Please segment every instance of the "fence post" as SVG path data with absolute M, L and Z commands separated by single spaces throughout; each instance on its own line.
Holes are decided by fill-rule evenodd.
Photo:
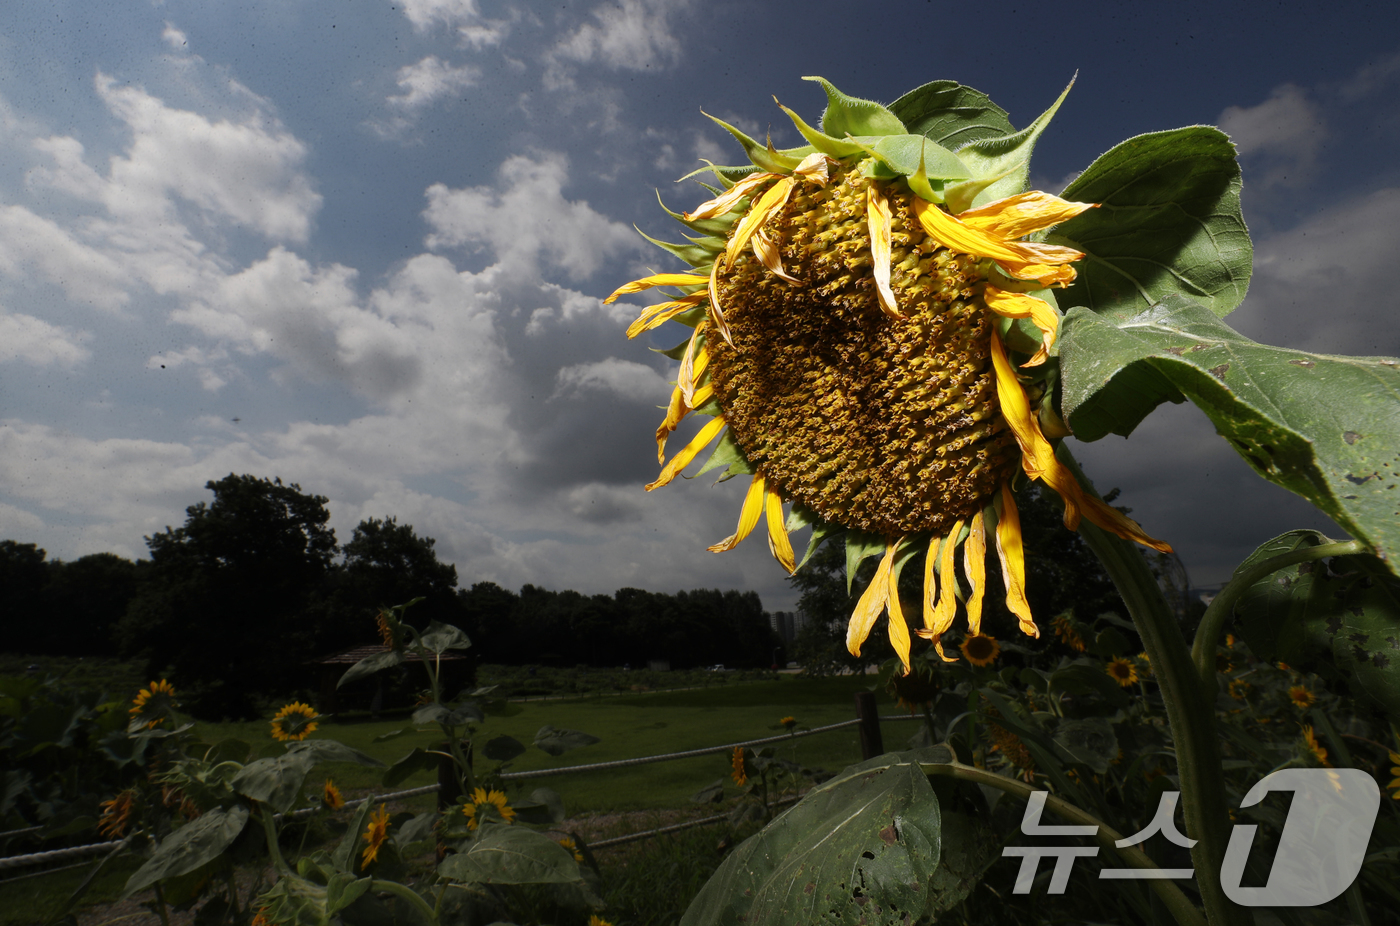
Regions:
M 858 726 L 863 761 L 884 753 L 875 693 L 866 691 L 855 693 L 856 714 L 860 722 Z

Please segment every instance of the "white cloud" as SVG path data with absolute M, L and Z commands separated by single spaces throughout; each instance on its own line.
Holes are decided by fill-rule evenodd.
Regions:
M 427 190 L 428 205 L 424 215 L 434 230 L 427 240 L 429 248 L 488 246 L 502 263 L 535 276 L 541 259 L 546 259 L 576 278 L 585 278 L 594 273 L 605 259 L 639 249 L 639 239 L 630 227 L 609 219 L 582 201 L 565 200 L 562 191 L 568 179 L 567 159 L 560 153 L 544 152 L 531 156 L 512 155 L 498 170 L 498 188 L 476 187 L 454 190 L 437 183 Z
M 126 273 L 118 263 L 106 254 L 81 242 L 53 221 L 39 216 L 22 206 L 0 206 L 0 273 L 23 280 L 33 275 L 60 286 L 71 299 L 106 310 L 116 310 L 128 301 Z
M 572 395 L 588 391 L 610 393 L 622 399 L 656 404 L 664 401 L 669 393 L 667 381 L 653 368 L 637 362 L 618 359 L 614 357 L 602 361 L 574 365 L 560 369 L 556 375 L 555 397 Z
M 398 71 L 397 84 L 406 92 L 386 98 L 389 103 L 399 108 L 411 110 L 423 108 L 439 97 L 459 91 L 476 83 L 481 75 L 480 69 L 470 65 L 453 67 L 435 56 L 427 56 L 415 64 L 403 67 Z
M 1232 106 L 1223 111 L 1218 120 L 1219 127 L 1232 138 L 1241 156 L 1263 155 L 1269 158 L 1269 168 L 1263 172 L 1259 182 L 1269 184 L 1287 181 L 1297 184 L 1306 179 L 1307 170 L 1314 162 L 1323 139 L 1324 121 L 1321 111 L 1300 88 L 1290 83 L 1275 88 L 1269 100 L 1253 107 Z
M 611 69 L 640 70 L 674 65 L 681 56 L 682 44 L 672 31 L 671 15 L 675 10 L 689 4 L 659 0 L 615 0 L 596 7 L 592 12 L 592 20 L 559 41 L 546 55 L 548 65 L 544 79 L 546 86 L 563 88 L 571 83 L 566 63 L 579 64 L 599 63 Z
M 171 48 L 177 51 L 187 51 L 188 39 L 186 34 L 168 21 L 165 24 L 161 37 Z
M 36 366 L 54 365 L 72 367 L 90 358 L 91 352 L 82 344 L 91 339 L 90 334 L 54 325 L 32 316 L 21 314 L 0 314 L 0 363 L 11 361 L 23 361 Z
M 422 32 L 430 29 L 439 24 L 456 30 L 463 43 L 478 48 L 499 45 L 509 31 L 509 20 L 487 20 L 480 14 L 476 0 L 400 0 L 399 4 L 416 30 Z

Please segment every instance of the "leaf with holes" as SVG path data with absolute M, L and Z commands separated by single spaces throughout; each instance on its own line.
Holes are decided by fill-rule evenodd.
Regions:
M 1127 436 L 1149 412 L 1164 401 L 1192 400 L 1259 475 L 1307 499 L 1373 551 L 1394 574 L 1400 567 L 1400 360 L 1317 354 L 1262 345 L 1238 334 L 1202 305 L 1173 295 L 1147 311 L 1117 323 L 1083 308 L 1072 309 L 1062 322 L 1060 348 L 1063 415 L 1080 440 L 1094 441 L 1111 432 Z
M 1319 668 L 1325 674 L 1336 674 L 1383 706 L 1392 717 L 1400 721 L 1400 584 L 1377 559 L 1366 554 L 1292 565 L 1255 582 L 1236 604 L 1242 635 L 1257 655 L 1269 661 L 1283 661 L 1291 666 Z M 1237 569 L 1237 573 L 1275 556 L 1298 549 L 1333 542 L 1314 530 L 1296 530 L 1280 535 L 1260 547 Z
M 803 800 L 733 851 L 687 909 L 681 926 L 708 926 L 741 922 L 754 926 L 799 923 L 903 924 L 929 917 L 944 909 L 938 889 L 942 841 L 940 805 L 918 761 L 929 752 L 890 754 L 860 763 L 809 792 Z
M 1195 126 L 1129 138 L 1100 157 L 1063 191 L 1064 198 L 1099 205 L 1053 229 L 1046 240 L 1085 251 L 1086 257 L 1078 263 L 1079 279 L 1060 297 L 1062 305 L 1085 306 L 1102 315 L 1120 320 L 1137 314 L 1170 294 L 1179 293 L 1198 300 L 1223 318 L 1243 300 L 1252 271 L 1252 247 L 1240 207 L 1240 169 L 1229 137 L 1213 127 Z

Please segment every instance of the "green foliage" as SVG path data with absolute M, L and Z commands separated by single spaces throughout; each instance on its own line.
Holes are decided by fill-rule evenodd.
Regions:
M 890 110 L 910 132 L 922 135 L 947 148 L 955 150 L 971 142 L 986 138 L 1001 137 L 1013 134 L 1015 130 L 1003 109 L 995 104 L 987 95 L 953 81 L 941 80 L 931 82 L 908 92 L 890 104 Z
M 1071 310 L 1062 324 L 1061 357 L 1064 415 L 1081 439 L 1092 440 L 1111 432 L 1127 435 L 1157 404 L 1189 398 L 1261 477 L 1301 495 L 1369 545 L 1395 574 L 1400 550 L 1400 517 L 1396 517 L 1400 466 L 1400 417 L 1395 411 L 1400 395 L 1400 360 L 1315 354 L 1266 346 L 1239 335 L 1199 303 L 1171 295 L 1144 313 L 1116 322 L 1083 309 Z
M 228 810 L 218 809 L 210 810 L 177 830 L 161 842 L 149 860 L 131 876 L 126 885 L 126 896 L 163 880 L 172 879 L 199 869 L 223 854 L 241 833 L 248 820 L 249 814 L 247 807 L 239 805 Z

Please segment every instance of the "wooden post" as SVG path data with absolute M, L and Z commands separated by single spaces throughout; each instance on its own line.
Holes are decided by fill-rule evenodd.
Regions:
M 860 722 L 858 727 L 862 754 L 862 759 L 870 759 L 884 753 L 875 693 L 866 691 L 856 693 L 855 698 L 857 716 Z

